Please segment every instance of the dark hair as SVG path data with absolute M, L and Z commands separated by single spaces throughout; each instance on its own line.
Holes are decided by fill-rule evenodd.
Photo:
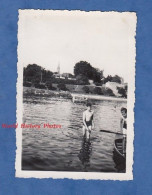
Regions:
M 127 109 L 123 107 L 121 109 L 121 113 L 122 111 L 126 111 L 124 112 L 127 113 Z
M 87 103 L 86 105 L 87 107 L 91 107 L 91 103 Z

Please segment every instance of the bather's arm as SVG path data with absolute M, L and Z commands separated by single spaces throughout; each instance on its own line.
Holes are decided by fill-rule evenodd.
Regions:
M 85 120 L 86 118 L 85 112 L 83 112 L 83 123 L 87 130 L 88 130 L 88 128 L 85 121 L 87 120 Z

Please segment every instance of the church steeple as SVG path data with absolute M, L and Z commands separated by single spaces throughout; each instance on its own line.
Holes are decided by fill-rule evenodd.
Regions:
M 60 73 L 60 63 L 58 63 L 57 71 L 59 75 Z

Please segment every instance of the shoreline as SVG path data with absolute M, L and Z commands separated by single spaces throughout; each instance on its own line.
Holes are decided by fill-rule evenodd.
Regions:
M 39 96 L 54 97 L 52 96 L 58 97 L 62 97 L 66 99 L 72 99 L 73 96 L 81 96 L 86 98 L 90 100 L 99 100 L 97 101 L 101 100 L 114 101 L 127 102 L 127 99 L 118 97 L 108 96 L 92 94 L 87 94 L 77 93 L 66 91 L 57 91 L 45 89 L 40 89 L 32 87 L 23 87 L 23 97 L 25 97 L 31 95 Z

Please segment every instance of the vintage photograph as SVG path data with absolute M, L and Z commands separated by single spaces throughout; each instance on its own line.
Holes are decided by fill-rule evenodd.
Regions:
M 133 159 L 134 121 L 135 63 L 136 51 L 135 46 L 136 24 L 136 14 L 132 12 L 99 12 L 95 11 L 89 12 L 80 11 L 30 10 L 19 10 L 18 33 L 18 69 L 17 92 L 17 122 L 18 126 L 16 129 L 17 146 L 16 155 L 16 177 L 57 178 L 129 180 L 133 178 Z

